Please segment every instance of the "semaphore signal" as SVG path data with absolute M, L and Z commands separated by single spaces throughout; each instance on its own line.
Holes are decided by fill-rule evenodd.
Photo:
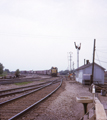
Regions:
M 74 42 L 75 47 L 77 50 L 77 69 L 79 66 L 79 51 L 81 48 L 81 42 L 80 45 L 78 45 L 77 47 L 76 42 Z

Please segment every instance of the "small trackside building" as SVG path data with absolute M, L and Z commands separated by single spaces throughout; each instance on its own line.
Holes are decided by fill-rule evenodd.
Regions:
M 92 65 L 92 63 L 87 63 L 89 64 L 86 64 L 80 67 L 75 70 L 76 77 L 76 81 L 81 83 L 84 84 L 84 81 L 88 81 L 91 82 L 92 68 L 93 63 Z M 95 63 L 94 64 L 94 73 L 93 83 L 98 84 L 104 84 L 104 76 L 105 68 L 104 68 L 101 66 Z

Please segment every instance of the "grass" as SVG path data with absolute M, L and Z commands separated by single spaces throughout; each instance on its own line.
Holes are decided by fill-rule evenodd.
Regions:
M 15 83 L 15 85 L 25 85 L 33 82 L 31 81 L 29 82 L 27 82 Z
M 3 77 L 2 73 L 1 75 L 0 73 L 0 77 Z
M 0 74 L 0 77 L 6 76 L 7 74 L 7 72 L 3 72 L 3 74 Z
M 40 82 L 44 82 L 44 80 L 40 80 Z

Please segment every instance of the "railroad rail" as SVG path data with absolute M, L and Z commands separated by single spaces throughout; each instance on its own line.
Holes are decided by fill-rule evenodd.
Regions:
M 45 82 L 49 84 L 44 85 L 40 87 L 40 85 L 38 88 L 23 94 L 13 98 L 0 103 L 0 106 L 13 101 L 26 96 L 39 90 L 41 90 L 41 89 L 50 85 L 53 83 L 54 83 L 54 81 L 58 80 L 56 79 L 50 82 L 51 83 Z M 41 84 L 42 84 L 42 83 L 41 82 Z M 11 94 L 11 93 L 10 92 L 10 94 Z
M 107 92 L 107 85 L 95 85 L 96 91 L 97 92 L 101 92 L 101 90 L 103 90 Z
M 35 106 L 40 103 L 52 94 L 61 86 L 62 82 L 62 80 L 58 81 L 60 80 L 55 80 L 50 83 L 48 83 L 48 84 L 41 87 L 35 90 L 33 90 L 33 92 L 28 94 L 23 97 L 20 97 L 21 99 L 18 98 L 14 100 L 9 101 L 4 103 L 0 103 L 0 119 L 3 120 L 1 119 L 15 120 L 20 117 L 24 114 L 30 110 Z M 50 92 L 51 91 L 53 92 Z M 13 101 L 15 102 L 12 102 Z
M 43 80 L 48 79 L 52 78 L 53 77 L 44 78 L 38 77 L 36 78 L 22 78 L 8 79 L 0 79 L 0 85 L 11 84 L 23 82 L 36 81 L 42 80 L 45 79 Z
M 42 85 L 52 82 L 52 80 L 51 80 L 49 81 L 48 81 L 41 83 L 27 86 L 15 88 L 3 90 L 0 91 L 0 98 L 3 97 L 7 96 L 10 95 L 8 96 L 15 94 L 21 93 L 35 89 L 42 87 Z
M 97 93 L 101 93 L 101 89 L 102 90 L 107 92 L 107 84 L 101 85 L 103 84 L 94 84 L 95 86 L 95 92 Z M 92 84 L 89 88 L 89 91 L 92 92 Z

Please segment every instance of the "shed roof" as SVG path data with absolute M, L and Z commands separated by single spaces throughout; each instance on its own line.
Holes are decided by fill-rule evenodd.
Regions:
M 92 65 L 93 63 L 88 63 L 90 64 L 86 64 L 80 67 L 75 70 L 76 71 L 86 68 Z M 96 63 L 94 63 L 94 64 L 98 66 L 102 69 L 104 70 L 106 69 Z

